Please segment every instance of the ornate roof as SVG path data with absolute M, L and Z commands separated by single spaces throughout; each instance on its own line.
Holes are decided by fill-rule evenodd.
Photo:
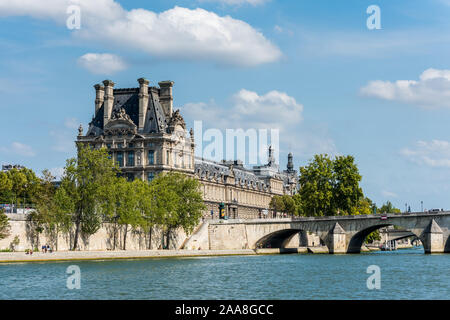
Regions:
M 117 115 L 130 120 L 135 126 L 139 126 L 139 88 L 129 88 L 125 89 L 113 89 L 114 101 L 112 111 L 111 121 L 118 120 Z M 166 132 L 167 130 L 170 119 L 166 119 L 163 109 L 159 101 L 158 95 L 153 88 L 149 88 L 149 96 L 144 129 L 142 133 L 157 133 Z M 96 136 L 104 133 L 104 101 L 89 125 L 87 135 Z

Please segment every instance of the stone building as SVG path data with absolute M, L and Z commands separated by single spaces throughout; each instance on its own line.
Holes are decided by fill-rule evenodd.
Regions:
M 297 173 L 293 168 L 293 156 L 289 153 L 287 169 L 281 172 L 273 157 L 273 149 L 269 148 L 268 164 L 247 169 L 240 160 L 216 162 L 194 157 L 195 145 L 193 130 L 191 128 L 188 135 L 185 122 L 179 110 L 173 111 L 173 81 L 158 82 L 159 87 L 151 87 L 147 79 L 139 78 L 139 88 L 114 89 L 114 82 L 107 80 L 103 81 L 103 85 L 96 84 L 95 112 L 86 134 L 80 126 L 77 142 L 89 144 L 95 148 L 106 147 L 113 158 L 117 162 L 123 173 L 129 180 L 138 179 L 150 181 L 160 172 L 175 171 L 195 176 L 201 181 L 203 196 L 208 209 L 203 213 L 207 217 L 211 217 L 211 211 L 216 219 L 219 211 L 219 204 L 223 203 L 225 207 L 225 214 L 231 218 L 254 218 L 268 214 L 269 204 L 273 195 L 294 194 L 297 190 Z

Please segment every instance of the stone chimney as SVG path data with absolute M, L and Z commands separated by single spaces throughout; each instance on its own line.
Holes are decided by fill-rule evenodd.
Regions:
M 105 87 L 99 84 L 95 84 L 94 87 L 96 91 L 95 108 L 95 115 L 97 115 L 97 113 L 104 101 Z
M 111 117 L 112 110 L 114 101 L 114 97 L 113 92 L 114 82 L 110 80 L 104 80 L 103 83 L 105 87 L 104 104 L 104 125 L 106 125 L 110 119 Z
M 173 107 L 173 95 L 172 90 L 174 82 L 172 81 L 163 81 L 158 83 L 160 87 L 160 89 L 159 100 L 163 108 L 166 117 L 170 118 L 172 117 Z
M 139 123 L 138 130 L 143 130 L 145 125 L 146 114 L 148 105 L 148 97 L 149 99 L 148 90 L 149 81 L 143 78 L 139 78 L 138 81 L 140 86 L 139 93 Z

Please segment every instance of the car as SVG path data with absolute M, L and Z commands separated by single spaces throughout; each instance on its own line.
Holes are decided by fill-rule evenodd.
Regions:
M 437 213 L 444 210 L 440 209 L 431 209 L 427 212 L 432 213 Z

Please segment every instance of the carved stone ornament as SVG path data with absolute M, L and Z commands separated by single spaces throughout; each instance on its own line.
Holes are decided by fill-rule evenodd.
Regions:
M 122 108 L 114 110 L 112 116 L 111 115 L 111 120 L 125 120 L 132 121 L 128 114 L 126 112 L 124 108 Z
M 141 165 L 141 151 L 138 151 L 137 154 L 137 165 Z
M 170 120 L 169 126 L 175 128 L 176 125 L 180 125 L 184 130 L 186 127 L 186 125 L 184 120 L 180 113 L 180 111 L 178 108 L 173 114 Z
M 104 130 L 104 134 L 107 136 L 117 136 L 132 135 L 137 133 L 137 131 L 135 127 L 111 127 L 113 128 L 108 128 Z

